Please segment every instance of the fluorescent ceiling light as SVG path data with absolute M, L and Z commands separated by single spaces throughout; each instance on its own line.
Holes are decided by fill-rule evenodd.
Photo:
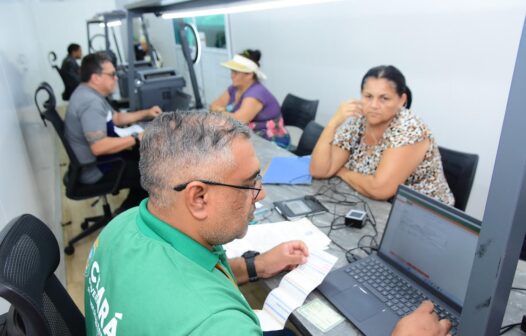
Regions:
M 225 14 L 232 14 L 246 12 L 259 11 L 273 9 L 277 9 L 295 6 L 342 1 L 340 0 L 275 0 L 271 1 L 265 1 L 245 3 L 226 4 L 221 6 L 211 6 L 198 9 L 185 10 L 170 12 L 162 14 L 162 19 L 172 19 L 190 17 L 194 17 L 214 15 Z
M 115 20 L 117 21 L 113 21 L 107 22 L 107 26 L 109 27 L 113 27 L 122 25 L 122 22 L 119 20 Z M 100 23 L 99 25 L 100 27 L 104 27 L 104 23 Z

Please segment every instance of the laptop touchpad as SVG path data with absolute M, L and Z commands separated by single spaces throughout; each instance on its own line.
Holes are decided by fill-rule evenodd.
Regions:
M 381 310 L 385 306 L 375 296 L 359 286 L 356 283 L 353 287 L 346 290 L 333 298 L 333 300 L 338 307 L 340 307 L 341 311 L 346 311 L 357 321 L 362 321 L 372 316 Z

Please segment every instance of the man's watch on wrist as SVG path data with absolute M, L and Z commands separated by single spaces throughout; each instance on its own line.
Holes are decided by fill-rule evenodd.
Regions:
M 259 279 L 256 270 L 254 261 L 256 256 L 260 254 L 259 252 L 255 251 L 246 251 L 242 256 L 245 260 L 247 272 L 248 274 L 249 282 L 254 282 L 258 280 Z
M 138 144 L 140 142 L 139 138 L 139 134 L 137 132 L 133 132 L 132 134 L 131 132 L 131 135 L 134 139 L 135 140 L 135 144 Z

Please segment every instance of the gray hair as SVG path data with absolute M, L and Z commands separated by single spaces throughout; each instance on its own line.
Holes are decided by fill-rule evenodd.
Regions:
M 144 136 L 141 142 L 139 167 L 141 176 L 141 185 L 149 194 L 151 200 L 159 207 L 166 207 L 170 206 L 166 192 L 173 193 L 172 188 L 179 183 L 185 183 L 193 179 L 220 179 L 222 172 L 234 165 L 231 144 L 236 137 L 250 138 L 250 133 L 248 127 L 233 119 L 219 113 L 180 111 L 163 113 L 150 123 L 145 130 Z

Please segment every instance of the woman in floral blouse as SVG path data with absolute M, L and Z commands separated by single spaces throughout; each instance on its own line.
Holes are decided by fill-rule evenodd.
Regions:
M 381 200 L 386 200 L 395 195 L 398 185 L 404 184 L 417 191 L 450 205 L 454 205 L 454 198 L 446 181 L 436 141 L 428 127 L 408 109 L 411 103 L 411 93 L 405 82 L 403 74 L 393 66 L 379 66 L 369 70 L 361 81 L 361 100 L 352 100 L 342 103 L 322 133 L 312 154 L 310 170 L 312 175 L 317 178 L 339 177 L 360 193 L 370 198 Z

